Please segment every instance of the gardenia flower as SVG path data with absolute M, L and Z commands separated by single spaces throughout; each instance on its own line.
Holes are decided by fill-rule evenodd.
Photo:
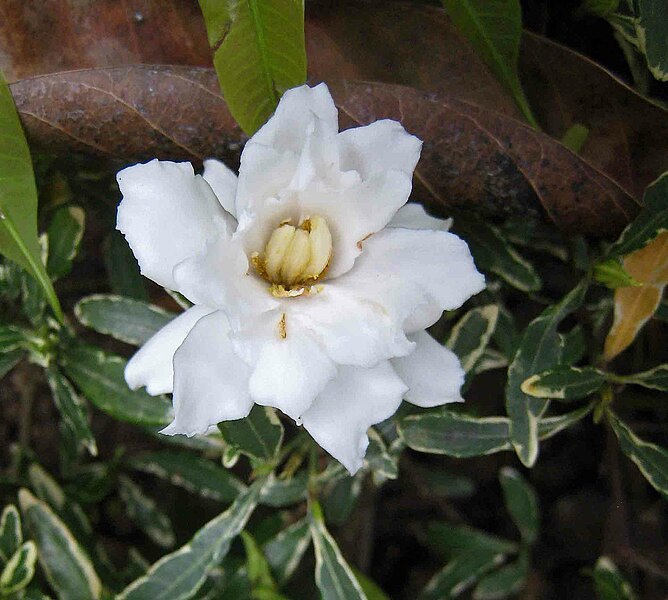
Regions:
M 449 223 L 429 216 L 419 205 L 407 203 L 422 142 L 389 119 L 339 132 L 337 110 L 325 84 L 286 91 L 273 117 L 250 139 L 243 150 L 238 178 L 219 161 L 206 160 L 203 175 L 196 175 L 190 163 L 154 161 L 125 168 L 116 176 L 124 198 L 118 208 L 117 228 L 123 232 L 145 276 L 189 299 L 194 305 L 154 335 L 129 361 L 124 376 L 132 389 L 144 386 L 151 395 L 173 392 L 175 418 L 163 434 L 202 434 L 220 421 L 245 418 L 254 404 L 275 407 L 305 427 L 315 441 L 353 473 L 361 467 L 368 442 L 367 429 L 393 415 L 403 399 L 424 408 L 459 401 L 464 374 L 456 356 L 424 332 L 446 310 L 454 309 L 485 287 L 464 241 L 447 231 Z

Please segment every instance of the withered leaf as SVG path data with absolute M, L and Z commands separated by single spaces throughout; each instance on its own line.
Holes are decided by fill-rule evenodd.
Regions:
M 598 234 L 615 233 L 632 217 L 637 207 L 635 201 L 609 179 L 551 138 L 514 119 L 457 99 L 381 83 L 329 82 L 342 114 L 342 125 L 365 124 L 380 118 L 399 119 L 407 129 L 426 141 L 416 175 L 418 197 L 442 213 L 450 207 L 471 207 L 492 216 L 544 212 L 559 226 L 569 231 L 584 231 Z M 56 151 L 78 150 L 133 160 L 159 158 L 188 159 L 218 156 L 232 163 L 245 138 L 227 111 L 213 71 L 198 68 L 137 66 L 61 73 L 13 83 L 12 91 L 30 139 L 44 148 Z

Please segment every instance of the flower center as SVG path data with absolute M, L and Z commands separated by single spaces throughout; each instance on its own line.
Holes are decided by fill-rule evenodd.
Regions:
M 252 263 L 259 274 L 270 282 L 272 294 L 278 297 L 295 296 L 304 294 L 309 286 L 316 282 L 324 273 L 331 259 L 332 251 L 332 237 L 325 219 L 319 216 L 315 216 L 303 220 L 298 227 L 292 226 L 289 220 L 280 224 L 272 233 L 262 253 L 254 253 L 251 258 Z

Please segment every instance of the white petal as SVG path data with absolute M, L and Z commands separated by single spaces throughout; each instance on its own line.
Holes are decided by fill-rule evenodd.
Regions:
M 368 443 L 367 429 L 372 425 L 380 422 L 392 416 L 400 405 L 403 395 L 407 388 L 387 361 L 373 368 L 341 367 L 337 377 L 321 393 L 310 408 L 302 416 L 303 425 L 319 445 L 345 466 L 352 475 L 361 467 Z
M 312 334 L 287 314 L 282 324 L 283 313 L 276 311 L 263 315 L 247 328 L 233 334 L 235 349 L 244 360 L 254 367 L 249 383 L 250 393 L 256 403 L 277 408 L 295 420 L 299 418 L 325 386 L 336 374 L 337 370 L 335 365 Z M 280 336 L 283 330 L 285 337 Z
M 415 347 L 406 337 L 400 323 L 389 316 L 382 303 L 356 294 L 354 290 L 338 288 L 335 280 L 325 284 L 320 292 L 309 297 L 293 302 L 291 319 L 296 319 L 315 334 L 330 357 L 338 364 L 371 367 L 388 358 L 408 355 Z
M 405 399 L 412 403 L 422 407 L 431 407 L 453 402 L 463 402 L 460 391 L 465 375 L 457 356 L 447 348 L 437 342 L 427 333 L 423 331 L 413 335 L 408 338 L 417 343 L 415 351 L 408 356 L 392 360 L 392 364 L 399 375 L 408 386 L 409 390 L 405 395 Z
M 455 235 L 444 231 L 397 229 L 385 229 L 371 237 L 364 243 L 363 253 L 357 260 L 353 270 L 337 280 L 337 286 L 350 289 L 352 293 L 362 294 L 383 304 L 389 315 L 403 324 L 421 307 L 435 306 L 441 310 L 452 310 L 462 305 L 468 298 L 485 288 L 484 278 L 476 269 L 467 244 Z
M 177 163 L 154 160 L 148 163 L 135 165 L 118 172 L 117 180 L 123 196 L 117 215 L 117 228 L 124 234 L 138 261 L 143 274 L 163 286 L 175 289 L 172 271 L 175 265 L 202 250 L 208 242 L 219 234 L 227 231 L 232 219 L 222 208 L 211 189 L 201 176 L 195 175 L 191 163 Z
M 236 217 L 235 201 L 236 197 L 238 179 L 236 174 L 223 163 L 215 159 L 208 159 L 204 161 L 204 170 L 202 175 L 214 192 L 223 208 L 232 216 Z
M 248 392 L 248 380 L 251 369 L 235 354 L 229 336 L 229 324 L 225 314 L 217 311 L 199 320 L 174 355 L 174 393 L 173 397 L 175 420 L 161 432 L 169 435 L 180 434 L 192 435 L 204 433 L 220 421 L 239 419 L 248 415 L 253 403 Z
M 441 219 L 430 216 L 425 210 L 423 206 L 417 203 L 411 202 L 399 209 L 387 226 L 391 228 L 426 229 L 445 231 L 449 230 L 453 221 L 451 218 L 447 219 Z
M 198 320 L 213 311 L 205 306 L 194 306 L 178 316 L 152 336 L 129 361 L 125 369 L 125 379 L 131 389 L 137 389 L 145 385 L 148 393 L 152 395 L 171 393 L 173 389 L 173 368 L 172 363 L 174 354 Z
M 221 235 L 206 247 L 203 252 L 180 263 L 174 268 L 174 279 L 179 291 L 195 304 L 203 304 L 225 311 L 232 322 L 232 327 L 237 328 L 240 322 L 255 315 L 275 308 L 277 303 L 270 294 L 268 284 L 253 275 L 246 255 L 239 243 L 225 235 Z
M 342 170 L 354 170 L 360 173 L 364 180 L 387 170 L 399 170 L 411 177 L 419 159 L 422 143 L 418 138 L 407 133 L 401 124 L 392 120 L 380 120 L 363 127 L 352 128 L 340 133 L 338 137 Z

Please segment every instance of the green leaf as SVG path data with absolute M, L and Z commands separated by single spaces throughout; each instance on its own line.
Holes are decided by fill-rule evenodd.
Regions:
M 309 523 L 307 519 L 301 519 L 279 533 L 263 546 L 263 551 L 279 586 L 284 586 L 297 569 L 311 541 Z
M 375 484 L 379 485 L 386 480 L 393 480 L 397 478 L 399 473 L 398 466 L 398 455 L 394 454 L 389 451 L 385 442 L 378 432 L 374 428 L 370 428 L 367 432 L 369 439 L 369 445 L 364 460 L 367 468 L 371 470 Z
M 668 391 L 668 364 L 662 364 L 650 370 L 626 376 L 618 376 L 617 380 L 624 383 L 638 385 L 643 387 L 660 391 Z
M 335 477 L 323 486 L 322 497 L 322 505 L 327 521 L 335 525 L 341 525 L 347 521 L 356 505 L 360 495 L 362 486 L 363 475 L 350 476 L 347 471 L 343 471 L 341 477 Z
M 314 501 L 309 505 L 310 513 L 309 523 L 314 546 L 316 560 L 315 579 L 323 600 L 366 600 L 366 597 L 352 570 L 343 557 L 335 541 L 326 528 L 320 506 Z
M 532 265 L 521 256 L 506 240 L 501 234 L 498 229 L 479 220 L 473 222 L 464 218 L 456 220 L 453 228 L 469 245 L 477 266 L 484 272 L 493 272 L 514 288 L 524 292 L 537 291 L 542 287 L 542 282 Z
M 0 249 L 1 253 L 24 268 L 38 281 L 50 303 L 58 320 L 63 322 L 63 313 L 49 277 L 42 261 L 37 229 L 37 206 L 38 200 L 31 157 L 9 87 L 0 70 Z
M 481 578 L 473 593 L 474 600 L 499 600 L 513 596 L 514 597 L 524 586 L 529 573 L 529 564 L 525 553 L 522 553 L 517 560 Z
M 117 231 L 113 231 L 107 239 L 107 247 L 104 255 L 106 268 L 111 289 L 115 294 L 140 300 L 149 300 L 145 285 L 145 280 L 141 274 L 137 261 L 123 235 Z
M 563 430 L 566 429 L 583 418 L 593 410 L 594 402 L 572 411 L 561 415 L 549 417 L 541 418 L 538 425 L 538 436 L 541 441 L 552 437 Z
M 443 454 L 454 457 L 461 458 L 490 454 L 511 448 L 509 440 L 509 419 L 498 417 L 489 417 L 479 418 L 450 411 L 446 409 L 438 409 L 404 417 L 399 424 L 399 431 L 408 446 L 417 451 L 434 454 Z
M 621 421 L 613 413 L 609 412 L 608 419 L 620 443 L 621 448 L 625 455 L 633 461 L 647 480 L 659 493 L 668 499 L 668 451 L 657 445 L 645 442 L 639 438 Z
M 154 500 L 146 496 L 141 488 L 128 478 L 124 476 L 119 476 L 119 492 L 121 499 L 125 502 L 126 513 L 148 536 L 153 542 L 164 548 L 172 547 L 175 542 L 175 538 L 170 519 L 158 508 Z
M 488 0 L 443 0 L 443 4 L 458 30 L 469 41 L 496 76 L 506 87 L 529 123 L 534 127 L 538 126 L 522 88 L 517 70 L 520 42 L 522 31 L 522 14 L 519 0 L 496 0 L 492 3 Z
M 580 11 L 603 17 L 605 17 L 617 11 L 620 1 L 621 0 L 583 0 Z
M 584 398 L 598 391 L 607 380 L 606 374 L 593 367 L 578 367 L 560 366 L 527 378 L 521 385 L 521 391 L 526 394 L 538 398 L 549 398 L 569 401 Z
M 173 484 L 203 497 L 208 498 L 221 502 L 232 502 L 239 494 L 245 490 L 246 486 L 228 471 L 210 460 L 185 452 L 158 451 L 141 454 L 131 459 L 130 466 L 137 470 L 154 475 Z
M 265 590 L 277 591 L 277 587 L 272 576 L 269 564 L 254 538 L 248 533 L 242 530 L 241 535 L 246 554 L 246 566 L 252 589 L 256 590 L 260 589 Z
M 563 145 L 574 153 L 579 153 L 588 138 L 589 133 L 589 129 L 580 123 L 574 123 L 564 134 L 561 140 L 562 145 Z
M 526 544 L 533 544 L 537 538 L 540 524 L 540 513 L 537 496 L 535 491 L 522 476 L 518 471 L 510 467 L 503 467 L 498 475 L 503 490 L 506 507 Z
M 368 600 L 390 600 L 387 595 L 374 581 L 354 567 L 350 567 L 365 595 Z
M 237 420 L 220 422 L 218 427 L 227 444 L 237 448 L 242 453 L 253 459 L 266 462 L 274 460 L 282 442 L 284 432 L 283 427 L 274 410 L 268 407 L 255 405 L 247 418 Z
M 231 542 L 242 530 L 256 507 L 263 481 L 259 480 L 241 494 L 228 510 L 211 520 L 198 531 L 188 543 L 176 551 L 163 557 L 151 566 L 146 575 L 136 580 L 117 596 L 117 600 L 183 600 L 194 597 L 213 567 L 219 563 L 229 550 Z
M 602 556 L 596 562 L 593 573 L 594 589 L 598 600 L 635 600 L 636 597 L 630 585 L 622 576 L 619 572 L 616 566 L 609 558 Z
M 0 354 L 0 380 L 15 367 L 25 355 L 25 351 L 18 349 L 20 350 L 14 350 L 6 353 Z
M 19 548 L 17 550 L 6 565 L 0 576 L 0 595 L 8 595 L 24 588 L 29 584 L 34 575 L 37 556 L 37 551 L 34 541 L 28 541 Z
M 82 208 L 75 206 L 67 206 L 57 209 L 47 229 L 48 249 L 48 257 L 46 266 L 49 276 L 54 280 L 64 276 L 69 273 L 72 267 L 72 262 L 76 255 L 83 235 L 85 223 L 85 214 Z
M 304 501 L 306 498 L 308 482 L 308 474 L 304 471 L 292 477 L 284 479 L 276 478 L 273 474 L 269 476 L 267 481 L 261 493 L 260 502 L 266 506 L 279 507 L 286 507 Z
M 608 250 L 607 258 L 619 258 L 645 246 L 662 232 L 668 230 L 668 173 L 664 173 L 646 188 L 643 197 L 643 207 L 637 217 L 627 226 L 618 239 Z
M 524 466 L 532 467 L 538 457 L 538 423 L 548 406 L 549 400 L 532 398 L 521 391 L 521 384 L 530 376 L 558 366 L 563 360 L 563 349 L 561 337 L 556 330 L 563 318 L 580 306 L 588 288 L 588 280 L 585 279 L 570 292 L 558 303 L 549 307 L 528 325 L 512 362 L 509 367 L 506 391 L 506 411 L 510 419 L 510 435 L 513 446 Z
M 455 525 L 443 522 L 430 522 L 427 529 L 427 542 L 429 546 L 440 554 L 447 560 L 468 552 L 473 552 L 497 554 L 515 554 L 518 550 L 518 545 L 512 541 L 488 534 L 484 532 L 467 526 Z
M 20 489 L 19 494 L 19 502 L 28 529 L 37 546 L 40 565 L 51 586 L 60 600 L 70 600 L 74 598 L 82 600 L 97 600 L 101 596 L 102 586 L 88 556 L 69 530 L 46 503 L 36 498 L 26 489 Z
M 637 36 L 647 60 L 648 68 L 656 79 L 662 81 L 668 81 L 668 38 L 665 33 L 668 29 L 668 4 L 663 0 L 637 0 L 638 18 L 636 25 Z
M 452 330 L 445 345 L 453 351 L 459 359 L 465 372 L 470 372 L 481 358 L 491 338 L 497 323 L 499 308 L 495 305 L 488 305 L 470 310 L 459 320 Z
M 86 407 L 69 382 L 54 365 L 47 370 L 47 379 L 53 396 L 54 402 L 59 411 L 63 424 L 71 433 L 79 444 L 87 448 L 91 455 L 97 456 L 97 445 L 88 423 L 88 417 Z
M 93 347 L 80 344 L 76 344 L 64 349 L 61 355 L 61 365 L 68 377 L 72 380 L 87 399 L 104 412 L 119 420 L 147 426 L 164 426 L 172 420 L 172 410 L 170 401 L 161 396 L 153 397 L 143 390 L 130 391 L 124 379 L 124 371 L 127 361 L 119 356 L 113 355 Z
M 452 560 L 440 571 L 433 576 L 419 597 L 419 600 L 441 600 L 455 597 L 471 586 L 481 577 L 503 562 L 504 554 L 488 552 L 477 549 L 464 552 Z
M 304 6 L 302 0 L 199 0 L 206 26 L 209 42 L 214 51 L 213 60 L 224 97 L 232 115 L 246 133 L 251 136 L 265 123 L 276 107 L 280 97 L 286 90 L 303 84 L 306 80 L 306 59 L 304 29 Z
M 7 562 L 20 546 L 23 541 L 23 537 L 20 516 L 15 506 L 10 504 L 5 507 L 0 518 L 0 561 Z
M 91 328 L 100 333 L 111 336 L 126 343 L 138 346 L 143 344 L 163 327 L 178 315 L 141 301 L 114 295 L 99 294 L 86 297 L 76 304 L 74 310 L 77 319 L 84 325 Z
M 595 265 L 594 270 L 594 279 L 598 282 L 604 285 L 610 289 L 616 289 L 620 287 L 626 287 L 630 286 L 637 287 L 644 285 L 629 275 L 619 260 L 613 257 Z

